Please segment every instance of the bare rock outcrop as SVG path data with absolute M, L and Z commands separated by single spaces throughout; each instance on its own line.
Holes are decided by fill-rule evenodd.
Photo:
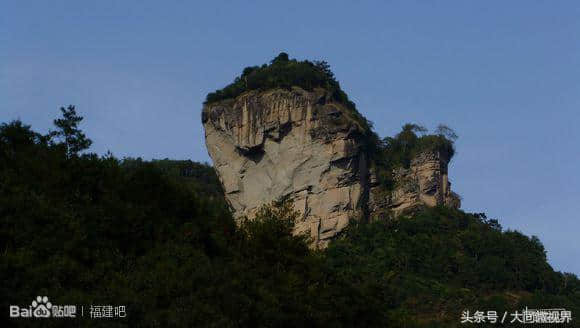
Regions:
M 292 198 L 295 208 L 302 214 L 295 228 L 295 233 L 308 233 L 319 246 L 323 246 L 345 228 L 350 220 L 385 214 L 391 216 L 420 205 L 434 206 L 441 203 L 459 207 L 458 200 L 450 191 L 447 175 L 447 160 L 435 153 L 424 153 L 414 159 L 409 169 L 401 169 L 395 172 L 396 188 L 391 192 L 384 192 L 374 181 L 373 174 L 369 174 L 369 160 L 363 149 L 363 128 L 351 110 L 332 99 L 324 89 L 309 91 L 297 88 L 291 90 L 277 89 L 262 92 L 250 91 L 235 98 L 207 104 L 203 107 L 202 120 L 205 130 L 206 144 L 228 201 L 236 218 L 247 216 L 251 218 L 260 206 L 282 198 Z
M 319 88 L 311 93 L 295 87 L 292 91 L 278 89 L 265 92 L 249 92 L 235 99 L 207 105 L 203 109 L 202 119 L 205 129 L 207 147 L 225 191 L 226 198 L 233 209 L 236 217 L 245 215 L 251 217 L 260 206 L 283 197 L 290 197 L 303 216 L 296 225 L 296 233 L 308 232 L 315 241 L 322 244 L 345 228 L 350 219 L 360 217 L 365 203 L 367 172 L 367 163 L 359 142 L 360 128 L 341 104 L 329 101 L 325 90 Z

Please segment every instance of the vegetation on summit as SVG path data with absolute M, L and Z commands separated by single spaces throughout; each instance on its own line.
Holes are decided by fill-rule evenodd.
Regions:
M 240 76 L 236 77 L 232 83 L 223 88 L 210 93 L 206 97 L 205 104 L 216 102 L 221 100 L 234 98 L 247 91 L 254 90 L 266 90 L 278 88 L 287 89 L 294 87 L 299 87 L 310 92 L 315 88 L 323 88 L 328 92 L 330 99 L 343 104 L 354 115 L 354 119 L 358 122 L 366 133 L 371 133 L 372 124 L 357 111 L 355 103 L 350 100 L 345 92 L 341 89 L 340 84 L 336 79 L 329 65 L 326 61 L 316 61 L 312 62 L 307 60 L 301 61 L 294 59 L 290 59 L 287 53 L 282 52 L 267 65 L 246 67 Z
M 288 54 L 282 52 L 267 65 L 246 67 L 243 71 L 241 75 L 235 78 L 234 82 L 221 89 L 208 94 L 206 98 L 206 103 L 210 103 L 225 99 L 234 98 L 247 91 L 254 90 L 266 90 L 276 88 L 282 88 L 289 89 L 293 86 L 297 86 L 310 91 L 318 87 L 328 90 L 336 100 L 349 104 L 348 96 L 341 89 L 339 83 L 335 78 L 327 62 L 323 61 L 317 61 L 311 62 L 307 60 L 301 61 L 294 59 L 289 59 Z
M 445 125 L 439 125 L 433 134 L 427 134 L 428 130 L 424 127 L 416 124 L 407 123 L 402 127 L 402 131 L 393 137 L 386 137 L 375 144 L 374 151 L 371 152 L 371 158 L 377 173 L 378 180 L 382 187 L 388 190 L 392 190 L 394 182 L 393 179 L 393 170 L 400 167 L 409 168 L 412 159 L 420 153 L 427 151 L 434 151 L 451 160 L 455 153 L 454 142 L 458 137 L 454 131 Z

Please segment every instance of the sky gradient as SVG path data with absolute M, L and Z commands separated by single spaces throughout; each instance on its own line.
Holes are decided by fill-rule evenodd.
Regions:
M 167 158 L 209 161 L 199 114 L 206 94 L 227 84 L 247 66 L 265 64 L 283 50 L 295 59 L 328 60 L 343 88 L 381 136 L 394 135 L 406 121 L 418 123 L 432 129 L 442 122 L 457 130 L 457 154 L 449 168 L 454 190 L 463 196 L 463 209 L 498 218 L 504 227 L 539 236 L 548 251 L 548 260 L 558 270 L 580 274 L 580 130 L 580 1 L 361 1 L 283 1 L 232 1 L 220 3 L 185 1 L 23 1 L 3 1 L 0 5 L 0 123 L 19 118 L 41 132 L 49 130 L 60 106 L 74 104 L 85 118 L 82 127 L 94 143 L 91 150 L 102 155 L 109 150 L 118 157 Z

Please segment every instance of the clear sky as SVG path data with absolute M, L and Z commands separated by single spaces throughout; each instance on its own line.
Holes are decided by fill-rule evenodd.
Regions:
M 0 2 L 0 122 L 19 118 L 42 132 L 50 127 L 60 105 L 75 104 L 85 118 L 84 129 L 94 142 L 92 150 L 103 155 L 108 149 L 118 157 L 169 158 L 208 161 L 199 114 L 205 94 L 229 83 L 247 66 L 265 63 L 284 50 L 297 59 L 323 59 L 329 62 L 343 87 L 381 136 L 394 135 L 405 122 L 416 122 L 433 129 L 440 122 L 453 127 L 460 137 L 450 171 L 454 189 L 463 196 L 463 208 L 468 211 L 485 212 L 508 228 L 539 236 L 546 246 L 550 263 L 558 270 L 580 273 L 580 1 L 221 1 L 45 1 L 7 0 Z

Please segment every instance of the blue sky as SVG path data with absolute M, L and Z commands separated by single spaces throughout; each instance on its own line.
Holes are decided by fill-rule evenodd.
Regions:
M 485 212 L 506 227 L 539 236 L 546 246 L 550 263 L 558 270 L 580 273 L 580 217 L 580 2 L 572 1 L 230 1 L 221 3 L 185 1 L 4 1 L 0 5 L 0 122 L 20 118 L 37 130 L 47 131 L 62 105 L 75 104 L 85 118 L 84 129 L 94 142 L 92 150 L 103 155 L 108 149 L 118 157 L 169 158 L 208 161 L 199 114 L 205 94 L 229 83 L 247 66 L 265 63 L 284 50 L 297 59 L 327 59 L 344 88 L 364 115 L 373 122 L 380 136 L 394 135 L 405 122 L 416 122 L 433 129 L 440 122 L 453 127 L 460 136 L 449 173 L 456 191 L 463 196 L 463 208 L 468 211 Z

